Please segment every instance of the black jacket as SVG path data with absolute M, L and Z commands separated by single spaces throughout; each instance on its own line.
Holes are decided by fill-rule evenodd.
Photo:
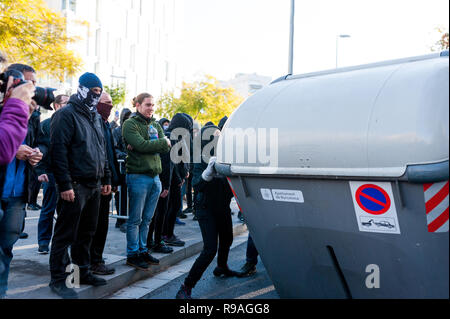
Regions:
M 124 159 L 125 161 L 127 154 L 127 150 L 126 146 L 122 137 L 122 126 L 124 121 L 129 118 L 131 114 L 131 110 L 127 109 L 129 108 L 124 108 L 121 113 L 120 116 L 120 126 L 113 129 L 113 136 L 114 138 L 116 155 L 118 159 Z
M 101 179 L 101 185 L 111 185 L 111 175 L 107 159 L 106 150 L 106 145 L 104 137 L 102 118 L 96 111 L 91 111 L 85 106 L 81 102 L 76 95 L 72 95 L 67 106 L 54 113 L 51 120 L 50 131 L 50 137 L 51 141 L 50 146 L 51 168 L 59 187 L 59 191 L 62 192 L 72 189 L 72 182 L 77 182 L 83 184 L 88 187 L 96 187 L 99 183 Z
M 216 176 L 209 182 L 204 180 L 201 175 L 208 165 L 207 163 L 203 161 L 203 155 L 201 163 L 194 163 L 193 176 L 192 184 L 196 194 L 195 201 L 197 209 L 196 213 L 200 219 L 200 214 L 207 212 L 212 213 L 231 213 L 230 204 L 233 194 L 226 178 L 226 177 L 220 175 Z M 211 137 L 211 140 L 202 140 L 202 149 L 210 142 L 212 141 L 213 137 Z M 204 127 L 201 132 L 203 137 L 203 130 L 209 127 Z
M 49 118 L 40 123 L 40 127 L 38 137 L 38 141 L 37 143 L 39 148 L 43 155 L 42 159 L 35 168 L 38 176 L 44 174 L 50 173 L 50 158 L 49 154 L 50 142 L 50 123 L 51 119 Z

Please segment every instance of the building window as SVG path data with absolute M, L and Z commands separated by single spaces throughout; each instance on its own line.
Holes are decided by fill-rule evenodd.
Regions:
M 61 3 L 61 10 L 66 10 L 67 6 L 67 0 L 62 0 Z
M 76 12 L 76 0 L 68 0 L 69 2 L 69 8 L 72 12 Z

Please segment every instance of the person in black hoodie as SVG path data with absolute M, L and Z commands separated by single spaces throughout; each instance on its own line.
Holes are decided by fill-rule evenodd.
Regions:
M 51 166 L 62 200 L 54 231 L 50 254 L 50 263 L 51 281 L 49 285 L 54 292 L 64 298 L 78 298 L 77 293 L 66 285 L 70 261 L 67 248 L 71 247 L 71 262 L 77 266 L 80 283 L 96 286 L 105 285 L 107 281 L 94 275 L 89 271 L 90 259 L 90 247 L 97 225 L 101 195 L 108 196 L 111 192 L 111 175 L 107 158 L 102 119 L 96 110 L 103 88 L 101 81 L 94 73 L 84 73 L 79 80 L 79 85 L 77 93 L 71 96 L 67 106 L 52 115 L 50 130 L 50 148 Z
M 204 244 L 203 250 L 200 255 L 196 260 L 184 282 L 180 288 L 176 296 L 177 299 L 190 299 L 192 289 L 200 279 L 202 275 L 218 252 L 217 265 L 213 273 L 216 276 L 240 276 L 239 273 L 229 269 L 227 263 L 229 250 L 233 240 L 233 234 L 230 205 L 233 195 L 226 178 L 217 174 L 214 167 L 216 159 L 213 155 L 215 155 L 216 144 L 220 131 L 218 127 L 214 126 L 209 126 L 202 129 L 202 159 L 201 163 L 194 163 L 194 169 L 193 186 L 196 191 L 196 214 L 200 227 Z M 203 150 L 207 145 L 212 145 L 211 154 L 207 155 L 203 154 Z M 203 140 L 206 136 L 210 136 L 210 140 Z
M 163 241 L 168 245 L 173 246 L 184 246 L 185 242 L 181 240 L 174 234 L 174 230 L 177 214 L 181 207 L 182 203 L 181 192 L 181 188 L 186 178 L 188 178 L 189 170 L 190 154 L 187 154 L 187 159 L 178 163 L 173 163 L 173 167 L 172 176 L 169 176 L 170 182 L 168 192 L 170 195 L 168 201 L 168 206 L 163 225 L 162 236 Z M 171 140 L 173 146 L 178 143 L 182 143 L 191 144 L 192 120 L 190 117 L 183 113 L 176 113 L 172 119 L 166 132 L 169 137 L 173 130 L 180 128 L 185 129 L 186 134 L 182 137 L 180 136 L 178 140 Z M 163 192 L 166 190 L 163 186 Z
M 115 148 L 116 156 L 118 160 L 126 160 L 127 153 L 127 149 L 122 136 L 122 126 L 125 121 L 130 117 L 132 113 L 130 109 L 125 108 L 121 111 L 120 118 L 120 126 L 113 129 L 113 133 Z M 125 161 L 122 164 L 122 169 L 119 173 L 120 181 L 120 190 L 115 193 L 115 199 L 116 209 L 120 216 L 127 216 L 128 203 L 127 202 L 127 187 L 125 177 Z M 123 233 L 126 233 L 126 219 L 118 218 L 116 222 L 115 227 L 120 229 Z

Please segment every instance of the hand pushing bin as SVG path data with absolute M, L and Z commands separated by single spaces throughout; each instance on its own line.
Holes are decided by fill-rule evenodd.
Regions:
M 288 77 L 276 81 L 247 99 L 230 117 L 219 138 L 217 170 L 228 177 L 244 215 L 256 246 L 279 295 L 283 298 L 449 298 L 449 100 L 449 54 L 443 53 Z

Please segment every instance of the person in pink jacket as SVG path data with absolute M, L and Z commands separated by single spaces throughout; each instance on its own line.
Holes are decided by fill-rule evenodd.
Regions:
M 29 106 L 35 90 L 34 84 L 30 82 L 19 86 L 11 90 L 11 95 L 2 108 L 0 115 L 0 165 L 8 165 L 14 157 L 19 147 L 24 140 L 27 133 L 27 127 L 28 119 L 30 114 L 29 110 Z

